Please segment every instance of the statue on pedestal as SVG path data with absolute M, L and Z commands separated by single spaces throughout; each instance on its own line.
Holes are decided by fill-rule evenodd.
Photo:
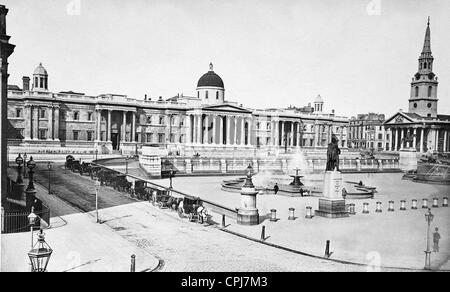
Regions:
M 327 154 L 327 158 L 326 171 L 333 171 L 335 170 L 339 171 L 339 156 L 341 152 L 338 145 L 338 140 L 335 135 L 333 135 L 331 141 L 332 142 L 328 144 Z

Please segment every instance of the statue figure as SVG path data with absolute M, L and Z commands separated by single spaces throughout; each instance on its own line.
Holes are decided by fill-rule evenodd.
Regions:
M 332 142 L 328 144 L 327 154 L 327 158 L 326 171 L 333 171 L 335 170 L 339 171 L 339 156 L 341 152 L 338 146 L 338 139 L 333 134 L 331 141 Z

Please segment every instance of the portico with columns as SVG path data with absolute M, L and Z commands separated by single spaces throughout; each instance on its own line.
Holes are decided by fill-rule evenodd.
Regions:
M 450 152 L 449 144 L 450 120 L 450 115 L 446 115 L 438 114 L 438 99 L 437 95 L 438 83 L 438 79 L 433 71 L 434 59 L 431 49 L 431 37 L 430 20 L 428 20 L 423 48 L 420 56 L 418 60 L 418 71 L 412 78 L 408 113 L 401 110 L 385 121 L 384 125 L 387 131 L 391 133 L 388 143 L 390 151 L 399 151 L 409 149 L 415 149 L 418 153 L 423 153 L 427 152 L 436 153 Z

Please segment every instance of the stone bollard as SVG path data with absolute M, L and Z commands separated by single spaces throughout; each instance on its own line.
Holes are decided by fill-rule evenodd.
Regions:
M 225 215 L 222 215 L 222 227 L 225 228 L 226 226 Z
M 276 216 L 276 209 L 272 209 L 270 210 L 271 212 L 270 217 L 270 221 L 274 222 L 277 221 Z
M 135 254 L 131 255 L 131 263 L 130 272 L 135 272 L 135 255 L 133 255 Z
M 349 214 L 351 215 L 355 215 L 356 213 L 355 209 L 355 205 L 356 204 L 352 203 L 350 204 L 349 205 Z
M 406 200 L 401 200 L 401 203 L 400 210 L 405 211 L 406 209 Z
M 266 237 L 265 236 L 265 227 L 263 224 L 261 232 L 261 241 L 264 241 Z
M 382 202 L 378 201 L 376 204 L 376 211 L 377 213 L 381 213 L 382 211 Z
M 312 212 L 312 207 L 308 206 L 306 208 L 306 214 L 305 218 L 310 219 L 314 218 L 313 217 Z
M 388 213 L 389 212 L 393 212 L 394 210 L 394 201 L 389 201 Z
M 329 258 L 330 256 L 330 240 L 327 240 L 326 243 L 325 254 L 325 258 Z
M 411 209 L 412 209 L 416 210 L 417 208 L 417 200 L 415 199 L 412 200 L 412 205 Z
M 295 213 L 295 208 L 289 208 L 289 215 L 288 220 L 295 220 L 295 215 L 294 211 Z
M 434 208 L 438 208 L 439 207 L 438 204 L 438 198 L 433 198 L 433 202 L 432 207 Z
M 448 197 L 444 197 L 443 200 L 443 205 L 442 206 L 444 207 L 448 207 Z
M 427 209 L 428 207 L 428 199 L 423 199 L 422 202 L 422 209 Z
M 369 203 L 363 203 L 363 209 L 362 213 L 365 214 L 369 214 Z

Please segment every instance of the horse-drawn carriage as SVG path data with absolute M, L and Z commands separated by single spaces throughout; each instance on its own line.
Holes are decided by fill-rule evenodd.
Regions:
M 200 198 L 186 195 L 179 203 L 178 206 L 178 213 L 181 218 L 188 217 L 190 222 L 197 222 L 201 224 L 205 222 L 209 221 L 210 217 L 211 217 L 203 206 L 203 203 Z
M 65 165 L 65 169 L 71 169 L 72 163 L 75 159 L 72 155 L 67 155 L 66 158 Z
M 152 191 L 151 202 L 154 206 L 158 206 L 160 208 L 171 208 L 174 201 L 174 197 L 170 196 L 170 194 L 168 190 L 157 190 L 155 189 Z
M 148 200 L 151 194 L 148 188 L 147 187 L 147 183 L 144 181 L 140 180 L 136 180 L 135 182 L 133 195 L 137 197 L 138 199 L 143 200 Z

